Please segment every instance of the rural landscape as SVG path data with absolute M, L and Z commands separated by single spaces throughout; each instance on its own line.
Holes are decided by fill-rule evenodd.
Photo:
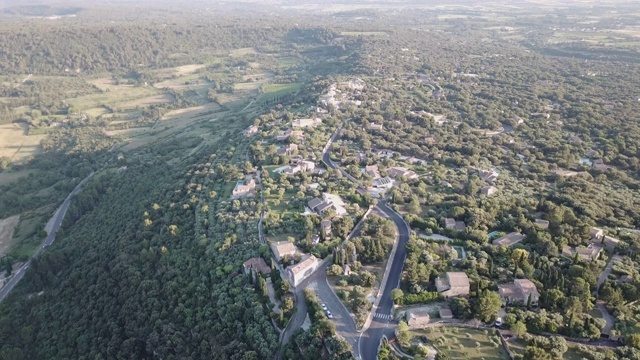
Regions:
M 294 360 L 305 359 L 640 360 L 640 34 L 640 4 L 627 1 L 471 1 L 349 1 L 237 0 L 228 2 L 148 0 L 143 1 L 5 0 L 0 7 L 0 360 L 53 359 L 181 359 Z

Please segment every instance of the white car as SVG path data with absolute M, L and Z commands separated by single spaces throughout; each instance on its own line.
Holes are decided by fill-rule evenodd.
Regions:
M 327 310 L 327 306 L 323 303 L 320 304 L 322 309 L 326 311 Z
M 326 313 L 327 317 L 330 319 L 334 318 L 333 317 L 332 313 L 331 312 L 327 310 Z
M 495 326 L 498 327 L 502 326 L 503 323 L 501 318 L 497 318 L 495 322 Z

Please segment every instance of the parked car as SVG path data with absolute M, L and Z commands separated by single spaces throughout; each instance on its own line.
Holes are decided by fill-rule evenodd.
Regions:
M 326 310 L 326 314 L 329 319 L 332 319 L 333 317 L 332 313 L 328 310 Z
M 420 338 L 422 342 L 426 344 L 427 342 L 428 344 L 428 338 L 425 336 L 421 336 Z
M 497 327 L 501 327 L 503 323 L 501 318 L 497 318 L 494 324 Z
M 323 303 L 320 304 L 322 309 L 326 311 L 327 310 L 327 306 Z

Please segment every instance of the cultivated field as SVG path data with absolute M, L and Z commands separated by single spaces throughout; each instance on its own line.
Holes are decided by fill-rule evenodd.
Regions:
M 140 101 L 140 100 L 160 95 L 158 91 L 151 87 L 136 87 L 128 85 L 119 85 L 108 88 L 109 90 L 99 94 L 94 94 L 82 96 L 67 100 L 67 102 L 73 106 L 76 111 L 82 111 L 94 108 L 98 108 L 107 105 L 119 108 L 123 104 L 127 104 L 131 105 L 134 101 Z
M 36 154 L 40 149 L 40 141 L 46 137 L 46 135 L 28 135 L 28 125 L 13 123 L 12 124 L 0 125 L 0 157 L 6 157 L 10 158 L 12 162 L 19 162 L 28 157 Z
M 153 73 L 162 78 L 169 78 L 174 76 L 178 76 L 178 77 L 191 74 L 201 69 L 203 69 L 207 66 L 204 64 L 191 64 L 187 65 L 170 68 L 159 69 Z
M 0 256 L 5 255 L 7 251 L 10 247 L 12 243 L 12 240 L 15 229 L 18 224 L 20 219 L 20 215 L 17 215 L 1 220 L 0 221 Z

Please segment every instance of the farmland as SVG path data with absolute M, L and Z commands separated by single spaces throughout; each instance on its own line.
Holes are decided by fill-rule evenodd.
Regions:
M 9 158 L 11 162 L 20 162 L 29 157 L 37 154 L 40 150 L 40 141 L 47 135 L 28 135 L 28 128 L 26 124 L 15 124 L 0 125 L 0 158 L 5 157 Z

